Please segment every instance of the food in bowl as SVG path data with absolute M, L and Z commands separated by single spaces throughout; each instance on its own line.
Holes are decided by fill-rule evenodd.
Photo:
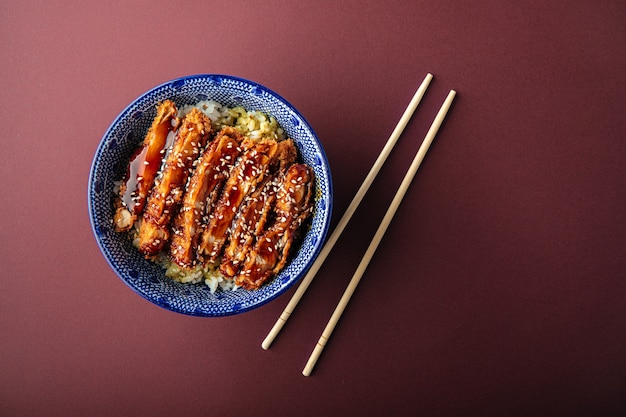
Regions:
M 155 305 L 177 313 L 203 317 L 221 317 L 246 312 L 259 307 L 277 298 L 302 278 L 315 260 L 321 249 L 330 226 L 333 203 L 333 191 L 330 167 L 322 145 L 312 128 L 303 116 L 293 105 L 273 91 L 258 83 L 230 75 L 214 74 L 197 74 L 169 80 L 148 90 L 129 103 L 116 117 L 103 135 L 95 152 L 88 180 L 88 212 L 95 240 L 105 260 L 121 281 L 138 295 Z M 179 112 L 202 101 L 216 101 L 234 113 L 224 117 L 239 118 L 234 109 L 241 107 L 246 110 L 249 118 L 256 120 L 256 127 L 245 134 L 257 140 L 255 135 L 270 130 L 276 131 L 279 137 L 292 139 L 298 151 L 298 161 L 312 168 L 315 175 L 312 210 L 304 228 L 300 229 L 301 239 L 292 245 L 290 258 L 280 272 L 257 289 L 251 290 L 241 287 L 234 291 L 220 289 L 226 283 L 209 280 L 209 285 L 215 285 L 215 289 L 205 283 L 191 284 L 167 277 L 166 273 L 176 274 L 176 263 L 170 262 L 171 270 L 165 270 L 162 264 L 146 259 L 129 238 L 130 231 L 118 232 L 112 220 L 115 216 L 114 197 L 133 155 L 141 144 L 155 118 L 157 105 L 168 99 L 176 104 Z M 206 108 L 204 112 L 219 114 L 219 110 Z
M 206 283 L 212 291 L 238 289 L 256 290 L 279 273 L 290 257 L 312 212 L 315 177 L 313 168 L 299 161 L 297 148 L 274 118 L 257 111 L 247 111 L 242 107 L 229 108 L 211 99 L 179 108 L 170 100 L 164 100 L 156 105 L 156 115 L 141 144 L 130 159 L 124 178 L 119 181 L 114 200 L 115 209 L 113 221 L 117 233 L 127 233 L 139 252 L 164 267 L 166 276 L 180 283 Z

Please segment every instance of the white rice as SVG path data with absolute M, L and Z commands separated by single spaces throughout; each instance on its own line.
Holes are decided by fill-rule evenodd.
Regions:
M 222 105 L 216 101 L 208 100 L 198 102 L 194 105 L 184 105 L 179 110 L 178 116 L 182 117 L 188 113 L 192 108 L 197 108 L 208 116 L 217 132 L 224 126 L 230 126 L 234 127 L 243 135 L 256 140 L 263 138 L 263 137 L 279 141 L 285 138 L 284 130 L 278 124 L 276 119 L 258 111 L 247 111 L 241 106 L 230 108 Z

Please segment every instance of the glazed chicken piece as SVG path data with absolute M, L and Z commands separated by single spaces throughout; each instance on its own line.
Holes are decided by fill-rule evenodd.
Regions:
M 166 100 L 157 105 L 157 113 L 144 139 L 142 144 L 131 158 L 122 184 L 119 191 L 119 196 L 116 202 L 116 212 L 114 216 L 115 229 L 119 232 L 129 230 L 134 224 L 138 216 L 142 214 L 148 195 L 154 184 L 155 177 L 161 165 L 163 153 L 167 146 L 168 135 L 175 129 L 179 122 L 177 115 L 178 111 L 173 101 Z
M 238 272 L 240 265 L 244 260 L 246 255 L 253 245 L 255 237 L 261 234 L 267 222 L 271 207 L 275 199 L 278 186 L 277 176 L 266 178 L 263 184 L 256 188 L 246 201 L 233 223 L 228 244 L 226 245 L 220 266 L 220 270 L 224 276 L 231 278 Z
M 291 165 L 296 162 L 297 156 L 297 149 L 294 143 L 291 139 L 285 139 L 287 140 L 280 141 L 278 145 L 279 146 L 278 153 L 278 168 L 280 171 L 284 171 Z
M 280 271 L 287 262 L 292 244 L 298 233 L 300 226 L 307 217 L 312 209 L 312 197 L 314 186 L 314 171 L 305 164 L 294 164 L 287 170 L 277 195 L 273 214 L 275 218 L 274 222 L 263 234 L 259 236 L 252 250 L 247 254 L 244 264 L 234 280 L 236 284 L 247 289 L 258 289 L 269 279 Z
M 147 202 L 139 232 L 139 250 L 148 257 L 158 254 L 168 241 L 170 237 L 170 220 L 175 214 L 181 204 L 187 180 L 194 163 L 212 132 L 211 121 L 205 114 L 194 108 L 183 119 L 180 127 L 177 132 L 172 148 L 167 156 L 161 176 L 157 178 Z
M 254 243 L 255 238 L 261 234 L 264 230 L 278 191 L 282 177 L 286 168 L 295 162 L 297 154 L 295 144 L 290 140 L 280 142 L 277 154 L 279 169 L 282 174 L 266 178 L 249 196 L 244 202 L 232 225 L 228 243 L 225 247 L 220 269 L 224 276 L 231 278 L 236 275 L 246 256 Z
M 170 256 L 173 261 L 182 268 L 192 268 L 196 263 L 196 251 L 203 227 L 206 207 L 212 207 L 220 195 L 224 184 L 229 177 L 229 173 L 241 151 L 239 145 L 243 138 L 234 128 L 226 127 L 220 131 L 199 159 L 193 175 L 189 181 L 180 211 L 174 220 L 170 251 Z
M 248 194 L 254 190 L 267 176 L 272 174 L 278 165 L 279 146 L 275 140 L 263 139 L 257 142 L 247 142 L 242 145 L 246 148 L 234 168 L 226 184 L 222 195 L 213 209 L 209 214 L 209 223 L 203 233 L 199 253 L 204 258 L 205 264 L 216 262 L 228 237 L 231 224 L 240 206 Z

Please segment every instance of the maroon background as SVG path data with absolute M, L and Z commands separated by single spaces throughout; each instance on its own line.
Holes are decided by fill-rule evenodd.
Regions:
M 1 2 L 0 7 L 0 89 L 4 119 L 0 165 L 3 193 L 0 209 L 0 416 L 387 415 L 615 415 L 626 412 L 626 111 L 626 7 L 624 2 L 456 1 L 171 2 L 126 0 L 89 2 L 53 1 Z M 284 330 L 268 352 L 259 346 L 295 289 L 251 313 L 220 319 L 186 317 L 157 307 L 137 296 L 112 272 L 97 248 L 87 215 L 87 183 L 91 160 L 102 136 L 117 114 L 139 94 L 167 80 L 195 73 L 226 73 L 260 82 L 290 100 L 314 127 L 327 151 L 334 177 L 336 224 L 427 71 L 436 76 L 418 110 L 357 213 Z M 448 90 L 459 91 L 452 108 L 311 378 L 300 373 Z

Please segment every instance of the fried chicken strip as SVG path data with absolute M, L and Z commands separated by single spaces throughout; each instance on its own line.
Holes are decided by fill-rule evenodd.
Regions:
M 243 204 L 231 227 L 229 241 L 225 247 L 220 269 L 224 276 L 232 278 L 236 275 L 247 254 L 253 246 L 255 238 L 263 232 L 280 186 L 279 182 L 287 167 L 294 163 L 297 156 L 297 152 L 294 143 L 290 140 L 279 142 L 277 154 L 279 169 L 283 174 L 266 178 L 249 196 Z
M 276 198 L 276 204 L 274 209 L 275 221 L 257 240 L 252 250 L 247 254 L 244 265 L 234 280 L 236 284 L 247 289 L 258 289 L 269 279 L 280 271 L 287 262 L 292 244 L 302 223 L 308 216 L 312 208 L 312 197 L 314 185 L 314 171 L 305 164 L 294 164 L 287 170 Z
M 154 184 L 155 176 L 161 165 L 163 152 L 166 147 L 168 135 L 175 129 L 179 122 L 177 115 L 178 111 L 175 104 L 170 100 L 165 100 L 157 105 L 157 113 L 141 145 L 131 158 L 122 184 L 119 191 L 119 196 L 116 202 L 116 212 L 114 216 L 115 229 L 119 232 L 128 230 L 132 227 L 138 216 L 142 214 L 148 195 Z
M 207 207 L 213 206 L 220 195 L 223 185 L 229 177 L 229 173 L 241 151 L 239 145 L 243 138 L 234 128 L 225 127 L 208 146 L 199 159 L 193 175 L 190 179 L 183 200 L 181 209 L 174 220 L 170 251 L 170 259 L 182 268 L 192 268 L 196 262 L 196 251 L 203 227 L 203 219 Z
M 212 132 L 211 121 L 205 114 L 194 108 L 183 118 L 182 123 L 177 132 L 173 146 L 166 159 L 162 174 L 156 181 L 147 202 L 139 232 L 139 249 L 144 255 L 149 256 L 155 255 L 163 248 L 170 238 L 170 221 L 178 209 L 182 200 L 187 180 L 194 163 Z
M 246 255 L 254 243 L 255 236 L 260 235 L 263 231 L 271 211 L 271 207 L 275 199 L 278 186 L 277 177 L 275 176 L 266 179 L 249 197 L 243 206 L 233 223 L 231 232 L 229 237 L 229 241 L 226 245 L 220 266 L 220 270 L 224 276 L 232 278 L 238 272 L 240 265 L 245 259 Z
M 233 169 L 224 189 L 223 193 L 213 210 L 209 215 L 209 224 L 203 233 L 199 253 L 204 259 L 205 263 L 214 263 L 221 254 L 222 248 L 228 236 L 231 224 L 243 200 L 266 176 L 270 174 L 277 164 L 278 143 L 273 140 L 263 139 L 250 145 L 244 152 Z

